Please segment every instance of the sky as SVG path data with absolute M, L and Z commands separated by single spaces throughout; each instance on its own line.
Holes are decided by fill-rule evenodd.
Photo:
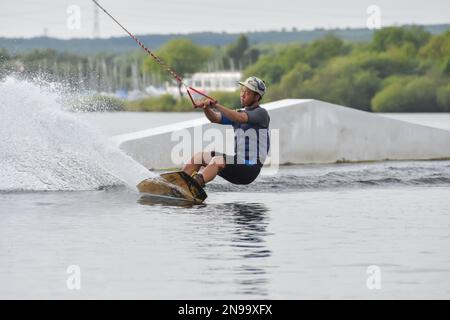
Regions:
M 316 28 L 348 28 L 367 27 L 367 22 L 371 15 L 366 12 L 370 5 L 378 6 L 381 26 L 408 24 L 431 24 L 450 23 L 450 0 L 409 1 L 405 0 L 310 0 L 306 1 L 300 0 L 220 0 L 98 0 L 102 5 L 119 21 L 134 34 L 153 34 L 184 33 L 208 31 L 220 32 L 225 31 L 229 33 L 288 29 L 309 30 Z M 90 0 L 20 0 L 14 1 L 0 0 L 0 37 L 29 37 L 45 35 L 60 38 L 92 38 L 95 34 L 94 29 L 94 3 Z M 103 12 L 99 10 L 99 36 L 103 38 L 114 36 L 123 36 L 124 32 Z

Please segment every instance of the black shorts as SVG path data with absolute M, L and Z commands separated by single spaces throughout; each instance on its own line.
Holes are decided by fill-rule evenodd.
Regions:
M 231 156 L 223 154 L 218 152 L 212 151 L 211 154 L 212 157 L 219 156 L 223 156 L 225 163 L 225 167 L 219 171 L 218 175 L 224 179 L 234 184 L 242 185 L 246 185 L 252 183 L 258 176 L 261 170 L 261 166 L 257 164 L 255 165 L 238 164 L 237 161 L 236 156 Z

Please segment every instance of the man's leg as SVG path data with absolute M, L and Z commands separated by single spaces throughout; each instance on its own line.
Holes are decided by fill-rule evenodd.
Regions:
M 199 152 L 194 155 L 188 163 L 184 165 L 182 170 L 187 174 L 190 176 L 195 172 L 198 172 L 202 166 L 207 166 L 209 162 L 210 162 L 212 157 L 210 152 Z
M 213 180 L 221 169 L 225 168 L 225 161 L 223 156 L 214 156 L 204 170 L 202 172 L 204 183 L 207 183 Z

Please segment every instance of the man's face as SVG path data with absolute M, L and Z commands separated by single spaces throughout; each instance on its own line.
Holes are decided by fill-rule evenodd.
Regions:
M 259 94 L 256 93 L 252 91 L 244 86 L 242 86 L 240 96 L 241 104 L 243 107 L 252 106 L 257 102 L 259 101 Z

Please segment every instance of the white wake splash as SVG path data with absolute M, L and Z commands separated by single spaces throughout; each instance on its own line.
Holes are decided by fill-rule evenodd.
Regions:
M 13 77 L 7 77 L 0 84 L 0 192 L 29 191 L 64 191 L 95 190 L 103 187 L 125 185 L 134 188 L 137 183 L 151 175 L 149 171 L 125 154 L 106 137 L 96 130 L 86 125 L 74 114 L 67 112 L 60 94 L 54 85 L 32 81 L 19 80 Z

